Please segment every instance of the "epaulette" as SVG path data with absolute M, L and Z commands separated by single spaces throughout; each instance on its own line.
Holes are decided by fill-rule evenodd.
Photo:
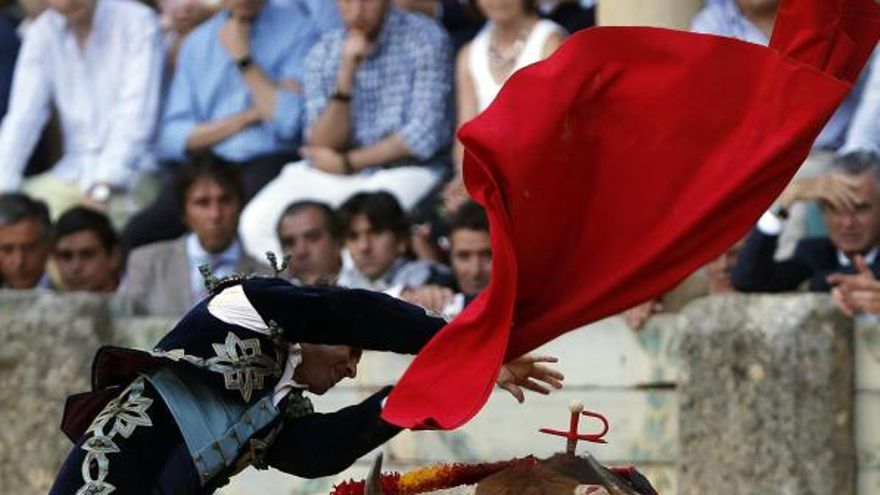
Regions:
M 211 296 L 216 295 L 226 288 L 239 284 L 251 278 L 257 277 L 253 274 L 246 274 L 234 273 L 230 275 L 222 277 L 215 277 L 208 263 L 199 266 L 199 270 L 203 278 L 203 282 L 206 289 Z M 286 253 L 282 258 L 281 264 L 279 266 L 277 257 L 275 253 L 271 251 L 266 251 L 266 257 L 276 277 L 280 277 L 281 273 L 287 270 L 289 265 L 290 255 Z

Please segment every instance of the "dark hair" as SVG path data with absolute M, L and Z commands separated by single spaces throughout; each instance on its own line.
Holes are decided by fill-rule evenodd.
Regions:
M 374 230 L 379 231 L 390 230 L 400 239 L 407 239 L 409 235 L 410 222 L 407 216 L 394 196 L 386 191 L 378 192 L 364 192 L 356 194 L 347 200 L 339 209 L 339 217 L 347 235 L 355 216 L 362 214 L 366 216 Z
M 860 175 L 868 171 L 873 171 L 880 178 L 880 155 L 871 151 L 855 151 L 849 153 L 835 156 L 830 165 L 830 170 L 842 173 L 846 175 Z
M 177 174 L 174 179 L 174 188 L 180 211 L 184 213 L 187 195 L 194 183 L 201 179 L 209 179 L 217 183 L 220 187 L 234 195 L 243 203 L 244 194 L 240 170 L 239 166 L 208 153 L 191 156 Z
M 458 230 L 465 229 L 469 230 L 489 232 L 489 224 L 487 216 L 484 209 L 476 202 L 469 200 L 460 206 L 458 210 L 449 218 L 449 230 L 450 234 Z
M 333 239 L 339 241 L 342 237 L 342 226 L 338 217 L 334 211 L 326 204 L 322 202 L 307 200 L 290 203 L 282 213 L 276 226 L 276 234 L 280 239 L 281 233 L 281 225 L 284 219 L 298 214 L 307 209 L 313 208 L 319 211 L 323 218 L 325 227 Z
M 41 239 L 44 241 L 50 241 L 52 234 L 52 225 L 49 214 L 48 208 L 44 202 L 33 199 L 26 195 L 21 193 L 9 193 L 0 195 L 0 228 L 9 226 L 25 220 L 35 219 L 41 227 Z
M 476 0 L 467 0 L 466 11 L 473 17 L 484 21 L 486 18 L 480 10 Z M 538 13 L 537 0 L 522 0 L 523 10 L 527 13 Z
M 107 216 L 95 210 L 81 206 L 77 206 L 66 211 L 58 220 L 55 225 L 54 240 L 56 244 L 64 237 L 83 231 L 89 231 L 95 234 L 106 252 L 111 252 L 118 244 L 118 237 Z

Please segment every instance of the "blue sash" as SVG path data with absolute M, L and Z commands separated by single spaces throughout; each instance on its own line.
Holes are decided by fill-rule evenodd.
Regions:
M 253 435 L 275 421 L 281 415 L 272 401 L 272 393 L 249 406 L 233 400 L 185 373 L 178 373 L 164 368 L 145 377 L 159 393 L 176 421 L 201 479 L 202 486 L 224 469 L 232 465 Z

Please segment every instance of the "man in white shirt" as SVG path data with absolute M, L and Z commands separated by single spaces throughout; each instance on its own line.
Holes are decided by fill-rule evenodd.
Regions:
M 155 165 L 151 144 L 158 115 L 163 55 L 159 23 L 153 11 L 139 3 L 127 0 L 49 0 L 50 8 L 36 19 L 29 28 L 16 64 L 9 109 L 0 126 L 0 191 L 23 189 L 33 196 L 46 201 L 54 218 L 73 204 L 89 201 L 109 207 L 112 216 L 121 215 L 125 206 L 118 198 L 131 187 L 139 172 L 151 170 Z M 48 173 L 23 181 L 24 167 L 54 106 L 58 111 L 65 153 Z

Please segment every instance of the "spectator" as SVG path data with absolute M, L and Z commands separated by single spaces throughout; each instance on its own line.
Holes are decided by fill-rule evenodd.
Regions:
M 0 11 L 0 120 L 5 115 L 8 105 L 8 99 L 11 88 L 12 78 L 14 66 L 20 43 L 12 21 L 4 11 Z
M 739 290 L 750 292 L 778 292 L 794 290 L 807 280 L 809 291 L 830 291 L 828 276 L 834 273 L 853 273 L 853 259 L 860 254 L 875 273 L 880 272 L 880 263 L 876 262 L 880 239 L 880 159 L 875 153 L 857 152 L 838 157 L 831 163 L 831 170 L 827 175 L 796 180 L 782 193 L 778 202 L 780 208 L 775 212 L 767 212 L 746 240 L 732 275 L 733 284 Z M 829 232 L 829 238 L 805 238 L 799 242 L 791 259 L 776 262 L 772 256 L 788 209 L 795 203 L 806 200 L 819 200 Z
M 468 0 L 439 0 L 437 9 L 440 11 L 435 13 L 434 17 L 439 19 L 450 35 L 456 53 L 459 49 L 474 38 L 484 24 L 484 20 L 473 13 Z
M 236 235 L 243 194 L 241 190 L 240 168 L 210 156 L 198 156 L 183 168 L 175 181 L 176 194 L 181 200 L 179 207 L 183 214 L 185 223 L 191 232 L 177 239 L 141 247 L 132 252 L 125 280 L 120 288 L 122 296 L 132 302 L 136 312 L 154 315 L 181 316 L 207 294 L 199 267 L 206 263 L 217 277 L 239 273 L 248 274 L 258 270 L 259 264 L 244 254 Z
M 832 293 L 832 300 L 844 314 L 852 317 L 861 314 L 871 315 L 873 322 L 877 322 L 876 318 L 880 315 L 880 282 L 862 255 L 856 255 L 853 260 L 856 268 L 856 275 L 847 275 L 840 273 L 831 274 L 828 278 L 828 282 L 833 286 Z
M 343 24 L 334 0 L 301 0 L 307 10 L 314 26 L 319 33 L 323 34 L 336 29 L 342 28 Z
M 119 281 L 119 272 L 121 261 L 121 255 L 118 238 L 109 220 L 104 214 L 85 207 L 74 207 L 61 215 L 54 228 L 53 257 L 58 269 L 62 288 L 71 291 L 81 291 L 111 293 L 116 291 Z
M 595 25 L 595 5 L 587 6 L 576 0 L 538 0 L 538 6 L 539 12 L 543 17 L 552 21 L 560 25 L 569 33 L 574 33 L 578 31 Z
M 716 0 L 706 4 L 705 8 L 696 16 L 692 24 L 692 30 L 712 34 L 731 37 L 758 44 L 765 45 L 769 44 L 769 37 L 774 25 L 779 5 L 779 0 Z M 798 178 L 820 175 L 826 172 L 831 161 L 847 140 L 850 123 L 862 97 L 864 82 L 860 81 L 839 107 L 815 141 L 812 152 L 797 174 Z M 821 215 L 815 207 L 806 203 L 799 203 L 789 212 L 790 216 L 785 229 L 780 235 L 776 255 L 776 259 L 783 259 L 791 256 L 798 241 L 805 236 L 825 234 L 821 224 Z
M 733 285 L 731 278 L 733 270 L 737 263 L 745 240 L 740 240 L 726 251 L 720 256 L 706 265 L 708 282 L 708 294 L 713 295 L 735 292 L 736 290 Z
M 410 224 L 403 210 L 393 195 L 385 191 L 374 193 L 360 193 L 353 196 L 341 206 L 339 213 L 345 236 L 345 246 L 351 257 L 352 265 L 344 266 L 338 282 L 339 286 L 384 291 L 392 295 L 399 295 L 403 289 L 432 285 L 451 287 L 453 283 L 452 276 L 444 266 L 426 260 L 411 260 L 407 258 Z
M 278 236 L 283 250 L 291 256 L 289 270 L 294 281 L 306 285 L 333 285 L 337 281 L 341 267 L 342 229 L 336 213 L 326 204 L 310 201 L 302 201 L 290 204 L 283 212 L 277 228 Z
M 186 36 L 202 23 L 219 11 L 219 5 L 211 0 L 159 0 L 162 28 L 164 33 L 166 48 L 168 52 L 167 67 L 169 74 L 173 72 L 181 45 Z
M 779 0 L 721 0 L 707 4 L 694 19 L 691 27 L 692 31 L 731 37 L 756 44 L 767 45 L 774 25 L 779 5 Z M 814 149 L 823 150 L 836 150 L 843 145 L 852 115 L 861 97 L 861 92 L 858 86 L 848 97 L 831 119 L 814 144 Z M 828 155 L 828 159 L 821 164 L 822 171 L 832 156 Z
M 470 120 L 489 106 L 509 76 L 518 69 L 547 57 L 560 45 L 565 36 L 565 29 L 551 21 L 538 18 L 536 0 L 472 0 L 471 3 L 477 11 L 489 21 L 472 42 L 468 44 L 459 52 L 456 67 L 456 94 L 459 126 Z M 460 204 L 468 198 L 461 176 L 461 168 L 463 157 L 463 147 L 456 141 L 454 157 L 457 165 L 455 177 L 444 190 L 444 205 L 447 211 L 454 212 Z
M 29 198 L 25 195 L 17 193 L 0 194 L 0 279 L 4 288 L 18 289 L 49 288 L 51 284 L 46 273 L 46 264 L 50 251 L 51 233 L 52 227 L 47 207 L 43 202 Z
M 129 212 L 130 204 L 123 194 L 137 178 L 139 173 L 154 168 L 154 159 L 150 148 L 158 110 L 161 78 L 162 48 L 158 21 L 151 9 L 135 2 L 119 0 L 49 0 L 50 9 L 39 16 L 29 28 L 16 63 L 9 109 L 0 127 L 0 190 L 13 191 L 21 187 L 35 197 L 45 199 L 52 215 L 58 215 L 72 205 L 88 201 L 109 207 L 111 214 L 120 218 Z M 53 105 L 58 110 L 65 153 L 49 172 L 29 179 L 22 184 L 24 168 L 50 116 Z
M 463 21 L 467 24 L 473 24 L 473 20 L 463 16 L 459 17 L 463 0 L 393 0 L 393 4 L 400 9 L 423 14 L 431 18 L 440 20 L 448 28 L 454 30 L 458 25 L 458 21 Z M 335 2 L 331 0 L 302 0 L 306 8 L 309 12 L 317 29 L 321 34 L 344 26 Z M 472 37 L 476 29 L 469 35 Z
M 15 5 L 19 20 L 17 30 L 19 38 L 23 38 L 25 34 L 34 21 L 48 8 L 48 0 L 16 0 Z
M 880 60 L 875 52 L 870 68 L 864 89 L 863 96 L 858 108 L 854 114 L 847 136 L 847 141 L 841 152 L 864 151 L 869 151 L 880 154 Z
M 401 298 L 440 314 L 448 319 L 455 316 L 489 285 L 491 279 L 492 259 L 489 225 L 485 212 L 477 203 L 470 201 L 463 204 L 451 219 L 449 236 L 450 246 L 450 262 L 458 294 L 445 287 L 433 285 L 402 291 Z
M 774 26 L 780 0 L 720 0 L 707 3 L 703 10 L 698 13 L 694 19 L 691 26 L 692 31 L 731 37 L 756 44 L 767 45 Z
M 706 264 L 705 269 L 697 272 L 686 279 L 672 290 L 658 298 L 653 299 L 622 312 L 625 323 L 633 330 L 638 330 L 642 328 L 650 317 L 661 312 L 678 312 L 688 303 L 694 299 L 708 295 L 716 295 L 729 293 L 735 291 L 731 281 L 731 273 L 736 263 L 743 244 L 742 240 L 731 247 L 720 256 Z
M 451 220 L 449 237 L 450 245 L 450 262 L 457 286 L 460 292 L 470 299 L 474 298 L 488 286 L 491 278 L 492 258 L 488 219 L 484 210 L 476 203 L 472 201 L 463 205 Z
M 451 138 L 451 52 L 447 35 L 438 24 L 422 15 L 402 11 L 391 5 L 391 0 L 352 1 L 336 0 L 345 28 L 325 35 L 309 54 L 305 87 L 307 144 L 301 151 L 306 160 L 291 164 L 248 205 L 243 215 L 242 236 L 249 253 L 278 250 L 273 228 L 286 204 L 304 199 L 318 200 L 335 207 L 357 192 L 387 190 L 393 194 L 406 210 L 410 210 L 440 183 L 447 161 L 447 153 Z
M 8 99 L 11 91 L 14 69 L 22 38 L 30 25 L 46 8 L 46 0 L 20 0 L 16 2 L 7 2 L 12 5 L 0 9 L 0 33 L 6 33 L 0 35 L 0 123 L 8 108 Z M 28 177 L 48 171 L 61 156 L 63 144 L 61 140 L 57 111 L 53 111 L 51 116 L 24 170 L 24 176 Z
M 276 175 L 285 163 L 296 159 L 302 131 L 304 60 L 317 35 L 304 8 L 298 1 L 287 7 L 266 0 L 224 0 L 225 9 L 193 30 L 182 45 L 159 130 L 158 144 L 161 157 L 174 164 L 184 161 L 187 153 L 210 152 L 241 167 L 245 202 Z M 170 188 L 164 191 L 150 207 L 135 217 L 123 235 L 127 248 L 178 236 L 186 230 L 176 206 L 179 202 Z M 270 232 L 277 220 L 275 216 L 267 227 Z

